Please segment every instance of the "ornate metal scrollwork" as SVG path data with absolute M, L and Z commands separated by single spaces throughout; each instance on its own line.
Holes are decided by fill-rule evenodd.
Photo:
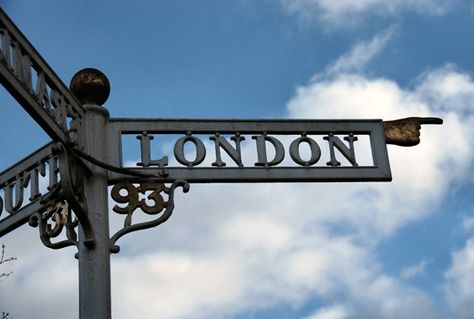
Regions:
M 30 226 L 39 227 L 40 237 L 44 245 L 49 248 L 58 249 L 69 246 L 78 245 L 77 234 L 75 228 L 79 225 L 78 220 L 75 216 L 73 219 L 73 214 L 67 201 L 64 200 L 56 203 L 55 205 L 49 207 L 45 212 L 41 213 L 37 212 L 31 216 L 29 222 Z M 51 238 L 57 238 L 63 231 L 65 227 L 67 239 L 55 243 L 51 242 Z
M 182 187 L 184 193 L 189 192 L 189 185 L 187 181 L 179 180 L 172 183 L 171 187 L 167 187 L 162 183 L 154 183 L 152 182 L 140 183 L 138 187 L 127 181 L 120 182 L 114 185 L 111 192 L 111 196 L 114 201 L 120 204 L 129 204 L 124 207 L 117 205 L 113 206 L 113 211 L 119 214 L 126 215 L 124 222 L 124 227 L 113 235 L 110 240 L 111 253 L 118 253 L 120 248 L 116 243 L 119 238 L 128 233 L 140 230 L 151 228 L 160 225 L 169 219 L 174 209 L 174 192 L 177 187 Z M 137 209 L 141 209 L 142 212 L 148 215 L 160 215 L 155 219 L 150 221 L 144 222 L 133 223 L 132 216 Z M 165 200 L 163 197 L 162 193 L 167 194 L 169 199 Z M 147 197 L 140 199 L 139 194 L 145 195 Z
M 32 227 L 39 227 L 40 237 L 45 246 L 50 248 L 57 249 L 73 245 L 78 246 L 77 234 L 75 229 L 80 223 L 84 236 L 84 244 L 88 247 L 92 247 L 94 243 L 94 237 L 92 227 L 88 217 L 88 212 L 86 202 L 84 198 L 84 176 L 88 173 L 87 168 L 74 157 L 69 155 L 67 150 L 62 144 L 58 143 L 53 146 L 53 153 L 58 157 L 60 181 L 50 192 L 41 199 L 42 209 L 31 216 L 29 222 Z M 57 237 L 62 233 L 65 228 L 67 239 L 54 243 L 50 240 Z M 73 213 L 75 216 L 74 220 L 72 217 Z

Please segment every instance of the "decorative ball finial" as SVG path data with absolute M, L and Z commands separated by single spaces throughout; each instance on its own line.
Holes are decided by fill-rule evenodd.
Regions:
M 102 106 L 106 101 L 109 96 L 110 90 L 110 85 L 109 81 L 105 75 L 100 71 L 96 69 L 92 68 L 86 68 L 77 72 L 72 78 L 70 84 L 70 89 L 76 98 L 83 104 L 94 104 Z

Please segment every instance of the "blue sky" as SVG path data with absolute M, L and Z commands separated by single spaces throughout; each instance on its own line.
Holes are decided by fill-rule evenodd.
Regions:
M 474 318 L 474 279 L 473 150 L 470 138 L 474 133 L 474 44 L 471 31 L 474 27 L 474 5 L 472 1 L 404 0 L 335 0 L 133 1 L 42 1 L 0 0 L 0 4 L 66 84 L 79 69 L 92 66 L 105 72 L 111 83 L 111 96 L 105 105 L 113 117 L 236 118 L 382 118 L 388 120 L 410 116 L 440 116 L 446 121 L 442 127 L 423 127 L 421 144 L 414 148 L 388 147 L 394 182 L 354 184 L 192 185 L 190 193 L 178 195 L 173 219 L 158 229 L 131 234 L 122 240 L 122 253 L 112 256 L 113 318 L 265 318 L 280 319 L 425 318 Z M 19 260 L 9 266 L 15 275 L 0 282 L 0 311 L 5 309 L 18 318 L 77 317 L 77 271 L 73 248 L 53 252 L 42 246 L 36 231 L 26 226 L 0 239 Z M 50 140 L 5 91 L 0 89 L 0 143 L 5 151 L 0 153 L 0 166 L 2 170 Z M 49 287 L 39 294 L 37 287 Z

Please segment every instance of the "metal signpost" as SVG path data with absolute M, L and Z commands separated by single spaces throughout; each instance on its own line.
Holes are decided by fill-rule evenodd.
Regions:
M 71 246 L 77 246 L 79 269 L 79 319 L 111 319 L 110 274 L 110 254 L 119 252 L 118 240 L 127 233 L 160 225 L 170 217 L 174 208 L 174 192 L 178 187 L 187 193 L 190 183 L 318 182 L 390 181 L 391 177 L 386 144 L 412 146 L 419 143 L 419 131 L 421 124 L 441 124 L 443 120 L 436 118 L 409 118 L 395 121 L 369 120 L 257 120 L 113 119 L 102 105 L 107 99 L 110 89 L 108 80 L 99 70 L 85 69 L 74 75 L 69 90 L 0 8 L 0 82 L 18 102 L 52 138 L 51 142 L 0 174 L 0 232 L 2 236 L 27 223 L 38 228 L 41 241 L 48 247 L 55 249 Z M 136 136 L 141 160 L 133 167 L 123 167 L 122 141 L 129 135 Z M 173 138 L 173 153 L 157 158 L 152 157 L 152 141 L 155 136 Z M 117 204 L 111 209 L 124 217 L 123 227 L 114 234 L 109 234 L 108 186 L 113 186 L 110 196 Z M 361 136 L 368 139 L 371 152 L 371 164 L 359 164 L 356 149 Z M 257 161 L 249 165 L 242 150 L 244 144 L 254 150 Z M 147 221 L 136 221 L 136 212 L 150 217 Z M 41 189 L 40 179 L 47 179 L 47 188 Z M 204 143 L 212 143 L 213 151 L 209 153 Z M 326 153 L 327 162 L 320 159 Z M 302 152 L 302 144 L 309 152 Z

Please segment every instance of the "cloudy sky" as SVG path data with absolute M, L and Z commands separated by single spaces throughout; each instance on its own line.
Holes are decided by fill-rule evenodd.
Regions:
M 121 240 L 121 253 L 112 257 L 112 292 L 113 318 L 345 319 L 371 318 L 474 318 L 474 221 L 473 209 L 474 61 L 474 2 L 466 0 L 348 0 L 120 1 L 0 0 L 0 4 L 66 84 L 79 69 L 92 66 L 105 72 L 111 83 L 111 96 L 105 105 L 113 117 L 244 118 L 379 118 L 388 120 L 410 116 L 436 116 L 444 119 L 443 126 L 423 126 L 421 144 L 413 148 L 388 147 L 393 179 L 392 183 L 191 185 L 189 194 L 177 194 L 175 211 L 169 222 L 157 228 L 128 235 Z M 24 226 L 0 239 L 7 247 L 7 254 L 19 260 L 1 266 L 0 271 L 15 271 L 9 278 L 0 280 L 0 311 L 9 311 L 14 318 L 78 318 L 78 272 L 73 247 L 55 252 L 42 246 L 36 229 Z M 4 169 L 50 140 L 2 88 L 0 92 L 0 146 L 0 169 Z

